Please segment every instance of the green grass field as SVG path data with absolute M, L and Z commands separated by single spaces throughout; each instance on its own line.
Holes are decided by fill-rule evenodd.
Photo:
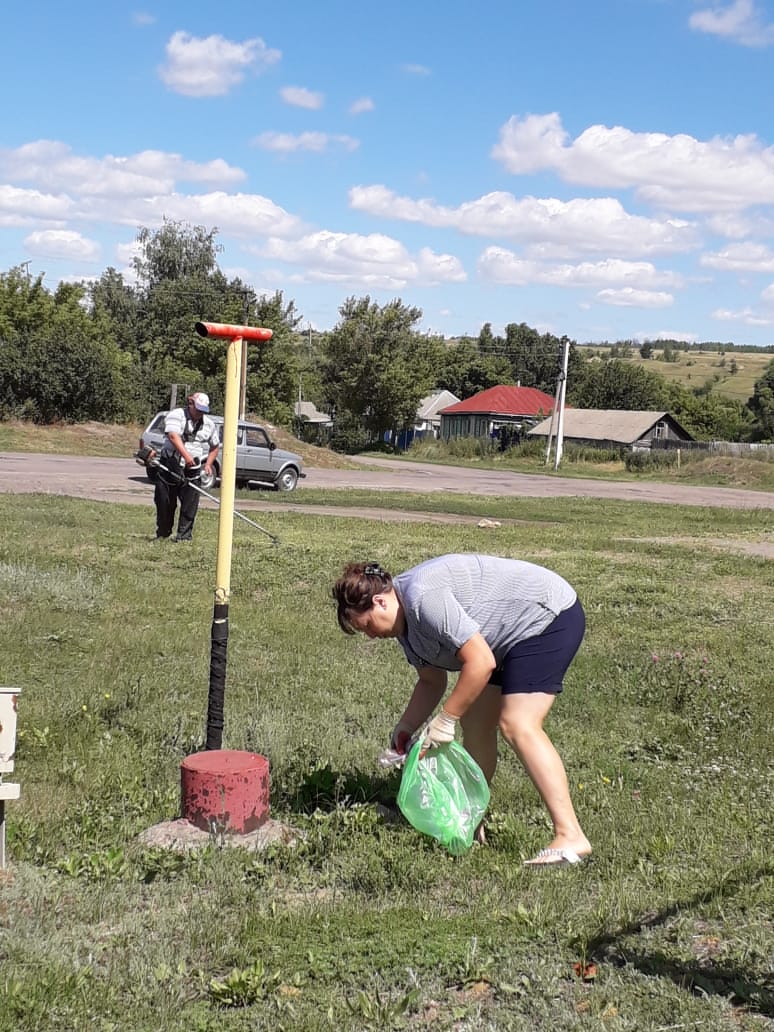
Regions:
M 180 762 L 204 744 L 217 527 L 213 513 L 201 513 L 192 547 L 151 542 L 152 509 L 50 497 L 0 496 L 0 602 L 4 628 L 0 683 L 21 687 L 16 772 L 23 798 L 7 805 L 9 867 L 0 881 L 0 1032 L 85 1030 L 158 1032 L 364 1029 L 519 1030 L 771 1030 L 774 1026 L 774 865 L 771 858 L 772 719 L 770 614 L 774 609 L 774 566 L 747 548 L 770 535 L 770 513 L 578 500 L 499 499 L 502 527 L 378 521 L 286 512 L 261 514 L 277 545 L 240 523 L 235 524 L 224 747 L 263 753 L 271 766 L 271 815 L 304 835 L 300 843 L 258 853 L 212 846 L 187 855 L 139 844 L 140 832 L 179 815 Z M 535 873 L 521 866 L 550 836 L 544 810 L 513 755 L 503 748 L 489 812 L 489 844 L 455 859 L 393 814 L 399 776 L 375 764 L 413 682 L 397 644 L 341 635 L 328 594 L 344 560 L 367 555 L 395 570 L 448 550 L 490 551 L 546 563 L 575 583 L 588 613 L 588 635 L 550 719 L 550 731 L 566 761 L 580 817 L 595 846 L 594 861 L 580 868 Z M 432 497 L 449 512 L 479 512 L 482 499 Z M 400 507 L 401 497 L 377 495 L 370 504 Z
M 690 391 L 711 384 L 711 392 L 745 403 L 752 397 L 755 384 L 761 377 L 774 356 L 767 352 L 737 352 L 729 351 L 722 354 L 717 352 L 679 351 L 675 363 L 661 360 L 662 350 L 656 347 L 652 358 L 643 360 L 637 348 L 632 349 L 628 361 L 642 366 L 649 371 L 660 375 L 668 380 L 677 382 Z M 602 347 L 588 348 L 600 353 L 609 350 Z M 586 348 L 580 348 L 580 354 L 586 354 Z

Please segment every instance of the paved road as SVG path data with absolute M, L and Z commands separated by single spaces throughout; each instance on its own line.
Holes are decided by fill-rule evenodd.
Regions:
M 727 488 L 700 487 L 652 483 L 571 479 L 548 474 L 523 474 L 414 463 L 403 460 L 367 459 L 358 462 L 359 468 L 349 470 L 310 468 L 293 498 L 293 508 L 302 509 L 305 488 L 396 490 L 424 493 L 438 491 L 488 496 L 533 497 L 592 497 L 634 501 L 750 509 L 774 509 L 774 493 Z M 40 492 L 93 499 L 148 504 L 152 502 L 152 494 L 142 468 L 130 459 L 120 459 L 0 452 L 0 491 L 16 493 Z M 255 493 L 255 501 L 239 499 L 239 508 L 247 508 L 256 503 L 263 508 L 271 507 L 272 492 Z

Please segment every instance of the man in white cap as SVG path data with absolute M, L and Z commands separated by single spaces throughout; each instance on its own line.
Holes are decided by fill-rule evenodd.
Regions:
M 199 503 L 199 493 L 191 484 L 198 484 L 204 458 L 204 469 L 210 473 L 220 445 L 219 430 L 209 415 L 209 396 L 202 392 L 195 392 L 187 398 L 186 406 L 168 411 L 165 421 L 165 439 L 160 456 L 159 475 L 156 482 L 154 498 L 156 509 L 156 539 L 165 539 L 171 537 L 178 501 L 180 508 L 175 541 L 191 541 L 193 529 Z

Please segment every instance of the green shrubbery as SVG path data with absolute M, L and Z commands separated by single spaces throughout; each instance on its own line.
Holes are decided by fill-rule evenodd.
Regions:
M 628 452 L 624 460 L 626 471 L 631 472 L 645 472 L 666 470 L 675 468 L 678 464 L 679 456 L 676 450 L 637 450 Z

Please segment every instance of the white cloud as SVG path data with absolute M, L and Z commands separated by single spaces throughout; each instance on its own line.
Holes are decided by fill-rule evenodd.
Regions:
M 116 245 L 115 251 L 118 262 L 123 265 L 130 266 L 134 258 L 140 256 L 141 250 L 139 243 L 135 240 Z
M 774 42 L 774 25 L 765 22 L 764 15 L 752 0 L 735 0 L 731 3 L 703 9 L 692 14 L 689 20 L 690 27 L 696 31 L 718 36 L 749 47 L 765 47 Z
M 403 72 L 410 75 L 421 77 L 426 77 L 431 75 L 431 72 L 429 68 L 423 65 L 416 63 L 405 63 L 402 67 Z
M 771 220 L 762 218 L 756 213 L 757 217 L 753 218 L 738 212 L 723 212 L 716 215 L 710 214 L 704 216 L 704 224 L 712 234 L 731 239 L 740 239 L 757 234 L 764 235 L 769 231 L 774 236 L 774 225 Z
M 298 134 L 271 132 L 264 132 L 250 142 L 265 150 L 283 153 L 290 153 L 300 151 L 324 152 L 334 146 L 340 147 L 348 151 L 355 151 L 359 146 L 359 141 L 347 135 L 331 135 L 321 132 L 305 132 Z
M 333 282 L 354 284 L 370 288 L 397 289 L 412 284 L 432 285 L 451 282 L 462 282 L 467 278 L 462 265 L 454 256 L 436 253 L 425 247 L 414 256 L 398 241 L 380 234 L 360 235 L 321 231 L 293 241 L 272 239 L 259 252 L 267 258 L 304 266 L 307 270 L 302 278 L 308 282 Z
M 191 97 L 223 96 L 243 81 L 247 69 L 260 73 L 281 59 L 281 51 L 270 49 L 260 37 L 238 42 L 229 41 L 220 35 L 212 35 L 205 38 L 193 36 L 180 30 L 171 37 L 166 46 L 166 62 L 159 69 L 160 78 L 172 91 Z
M 72 199 L 66 195 L 57 195 L 42 193 L 37 190 L 18 188 L 8 184 L 0 184 L 0 217 L 5 225 L 26 225 L 32 220 L 61 221 L 73 213 L 74 207 Z
M 324 97 L 322 93 L 314 92 L 302 87 L 298 87 L 289 86 L 281 89 L 280 94 L 284 102 L 290 105 L 299 107 L 310 110 L 317 110 L 323 107 L 324 101 Z
M 673 219 L 652 219 L 628 214 L 618 200 L 613 198 L 577 199 L 565 202 L 552 198 L 516 197 L 506 192 L 494 192 L 452 208 L 439 205 L 428 199 L 415 200 L 397 195 L 385 186 L 355 186 L 348 192 L 351 208 L 384 218 L 392 218 L 434 227 L 454 229 L 468 235 L 491 236 L 515 240 L 530 245 L 533 256 L 568 258 L 578 254 L 610 252 L 628 256 L 664 254 L 690 250 L 698 244 L 697 232 L 689 222 Z
M 12 150 L 0 150 L 0 173 L 14 179 L 45 187 L 66 190 L 73 194 L 103 196 L 157 195 L 172 190 L 177 180 L 217 185 L 229 185 L 243 180 L 246 173 L 220 159 L 203 163 L 184 160 L 180 155 L 156 151 L 145 151 L 127 156 L 84 157 L 73 153 L 70 147 L 58 141 L 40 140 Z
M 139 27 L 143 27 L 155 24 L 156 20 L 156 17 L 149 13 L 144 11 L 133 11 L 131 17 L 132 23 Z
M 774 252 L 766 245 L 749 241 L 744 243 L 731 245 L 722 251 L 708 253 L 701 256 L 700 266 L 726 271 L 774 273 Z
M 101 248 L 97 242 L 87 239 L 77 232 L 66 230 L 45 230 L 32 232 L 24 240 L 25 247 L 29 253 L 35 256 L 54 258 L 68 258 L 92 261 L 100 257 Z
M 122 157 L 90 158 L 73 154 L 69 147 L 54 141 L 38 141 L 13 150 L 0 151 L 0 175 L 26 180 L 43 187 L 55 185 L 68 192 L 59 195 L 0 184 L 0 219 L 9 224 L 66 228 L 77 220 L 96 224 L 101 222 L 134 226 L 159 226 L 165 218 L 217 227 L 221 231 L 236 235 L 299 236 L 306 230 L 301 220 L 267 198 L 258 194 L 214 190 L 201 193 L 183 192 L 177 188 L 178 181 L 229 184 L 244 179 L 244 173 L 221 160 L 199 163 L 183 160 L 179 155 L 153 151 Z
M 618 259 L 609 259 L 598 262 L 583 262 L 576 265 L 567 264 L 555 265 L 522 259 L 510 251 L 499 247 L 488 247 L 482 253 L 478 262 L 478 270 L 482 278 L 497 283 L 524 286 L 531 284 L 568 288 L 623 287 L 642 290 L 657 287 L 678 287 L 682 285 L 682 279 L 673 272 L 659 270 L 651 262 L 631 262 Z
M 529 174 L 550 168 L 567 181 L 599 188 L 634 189 L 641 200 L 664 209 L 699 212 L 733 211 L 758 204 L 770 204 L 774 196 L 774 147 L 764 148 L 754 134 L 700 141 L 686 134 L 636 133 L 622 127 L 590 126 L 574 140 L 570 140 L 557 113 L 544 115 L 513 116 L 501 127 L 499 141 L 492 149 L 492 156 L 513 174 Z
M 639 333 L 635 335 L 634 339 L 640 340 L 640 342 L 650 341 L 654 343 L 661 341 L 681 341 L 687 343 L 697 342 L 699 338 L 695 333 L 688 333 L 680 331 L 664 330 L 660 330 L 653 333 L 645 334 Z
M 364 96 L 354 101 L 349 108 L 349 114 L 356 115 L 372 111 L 375 109 L 375 105 L 373 101 L 370 97 Z
M 737 322 L 750 326 L 763 326 L 774 325 L 774 316 L 770 317 L 762 316 L 757 313 L 749 306 L 739 310 L 723 309 L 717 309 L 711 312 L 711 318 L 721 321 Z
M 164 218 L 217 227 L 220 232 L 227 232 L 237 237 L 252 236 L 293 236 L 304 230 L 302 222 L 269 199 L 257 194 L 229 194 L 219 191 L 214 193 L 193 195 L 173 194 L 139 201 L 130 216 L 121 220 L 125 223 L 137 223 L 145 225 L 160 225 Z
M 601 303 L 614 306 L 645 308 L 657 308 L 666 307 L 674 303 L 674 298 L 671 294 L 664 292 L 654 292 L 627 287 L 618 290 L 608 289 L 599 291 L 596 296 L 597 300 Z

